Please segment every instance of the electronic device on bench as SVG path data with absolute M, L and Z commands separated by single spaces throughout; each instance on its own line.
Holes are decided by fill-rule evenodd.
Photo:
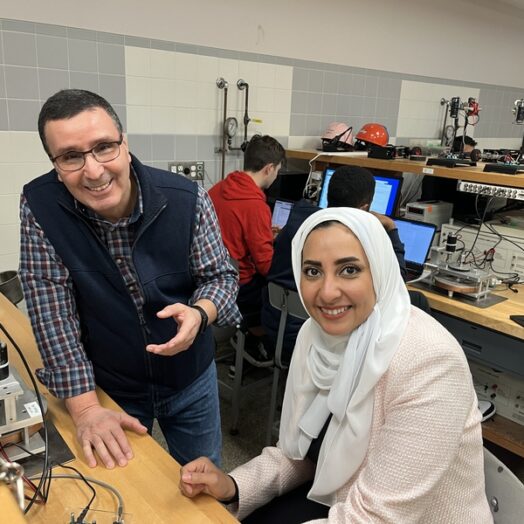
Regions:
M 446 294 L 447 296 L 480 308 L 484 308 L 506 300 L 506 298 L 491 294 L 492 289 L 498 284 L 497 274 L 487 265 L 488 269 L 480 267 L 474 256 L 465 248 L 462 240 L 454 233 L 448 233 L 443 241 L 443 232 L 440 239 L 443 245 L 431 248 L 430 260 L 424 264 L 424 269 L 427 275 L 414 285 Z
M 11 446 L 4 448 L 9 461 L 15 461 L 35 453 L 43 452 L 45 448 L 43 440 L 37 431 L 44 420 L 34 392 L 29 389 L 14 368 L 10 368 L 7 357 L 7 346 L 0 341 L 0 443 L 4 444 L 14 442 L 20 442 L 27 452 L 16 446 Z
M 404 258 L 408 277 L 408 281 L 418 278 L 422 273 L 436 233 L 437 227 L 436 225 L 424 222 L 395 218 L 394 221 L 397 227 L 399 237 L 404 245 L 405 253 Z
M 272 227 L 275 227 L 281 229 L 285 226 L 287 222 L 292 209 L 294 205 L 294 202 L 277 199 L 274 204 L 272 215 Z
M 451 203 L 438 200 L 430 200 L 426 201 L 421 201 L 406 203 L 405 218 L 434 224 L 440 229 L 442 224 L 449 222 L 453 211 L 453 204 Z

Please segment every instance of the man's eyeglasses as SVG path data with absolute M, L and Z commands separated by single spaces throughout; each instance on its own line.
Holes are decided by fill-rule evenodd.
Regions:
M 92 154 L 96 161 L 100 163 L 104 163 L 109 162 L 117 158 L 120 154 L 120 146 L 124 140 L 122 135 L 118 141 L 106 142 L 99 143 L 91 149 L 83 152 L 77 151 L 69 151 L 50 159 L 54 164 L 63 171 L 75 171 L 83 168 L 85 164 L 85 159 L 87 154 Z

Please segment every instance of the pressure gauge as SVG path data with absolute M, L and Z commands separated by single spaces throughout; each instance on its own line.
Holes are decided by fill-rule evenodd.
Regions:
M 230 138 L 234 137 L 236 134 L 238 127 L 238 122 L 236 118 L 234 117 L 230 117 L 225 120 L 224 125 L 224 131 L 226 135 Z

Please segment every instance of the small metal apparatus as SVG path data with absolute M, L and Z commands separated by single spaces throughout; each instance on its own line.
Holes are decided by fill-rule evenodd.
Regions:
M 440 106 L 446 106 L 444 112 L 444 117 L 441 134 L 441 145 L 451 147 L 454 139 L 458 136 L 458 129 L 461 127 L 459 121 L 462 115 L 464 121 L 463 128 L 463 134 L 466 135 L 466 129 L 468 125 L 474 126 L 479 122 L 481 108 L 476 98 L 472 97 L 468 98 L 467 102 L 462 102 L 460 97 L 453 97 L 449 100 L 441 97 Z M 454 123 L 451 125 L 447 125 L 447 118 L 448 112 L 451 119 Z
M 517 99 L 514 103 L 514 107 L 512 111 L 515 116 L 515 124 L 520 125 L 524 124 L 524 99 Z
M 15 462 L 11 462 L 7 461 L 0 456 L 0 482 L 3 482 L 12 488 L 16 497 L 17 503 L 21 510 L 24 511 L 24 489 L 23 478 L 24 470 L 22 466 Z
M 457 269 L 449 267 L 439 267 L 437 272 L 433 277 L 433 285 L 442 289 L 447 290 L 449 298 L 452 298 L 455 292 L 467 296 L 476 300 L 486 298 L 489 294 L 491 289 L 490 284 L 492 277 L 491 273 L 478 269 L 468 269 L 464 271 Z
M 29 390 L 15 369 L 13 368 L 6 379 L 0 381 L 0 442 L 10 440 L 14 437 L 22 442 L 23 447 L 32 453 L 40 453 L 46 449 L 42 438 L 38 432 L 31 432 L 31 428 L 36 427 L 43 422 L 42 414 L 37 402 L 35 394 Z M 15 461 L 30 455 L 17 447 L 10 447 L 5 450 L 10 460 Z
M 482 308 L 493 304 L 487 300 L 496 282 L 496 278 L 493 273 L 474 267 L 470 264 L 465 262 L 466 256 L 462 251 L 457 250 L 456 237 L 450 235 L 446 246 L 435 247 L 431 249 L 430 261 L 425 263 L 425 268 L 430 274 L 420 282 L 434 288 L 444 290 L 450 298 L 454 298 L 456 294 L 474 301 Z

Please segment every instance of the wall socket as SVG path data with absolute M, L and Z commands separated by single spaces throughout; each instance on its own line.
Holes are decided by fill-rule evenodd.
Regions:
M 195 181 L 204 181 L 205 165 L 205 161 L 180 161 L 178 162 L 169 162 L 168 167 L 171 172 L 179 174 L 188 178 Z

